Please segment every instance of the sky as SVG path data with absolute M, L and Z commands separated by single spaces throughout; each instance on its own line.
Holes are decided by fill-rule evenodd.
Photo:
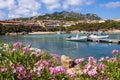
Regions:
M 113 19 L 120 18 L 120 0 L 0 0 L 0 20 L 5 20 L 15 18 L 24 17 L 28 17 L 42 15 L 48 13 L 59 12 L 63 11 L 67 11 L 71 12 L 72 11 L 84 14 L 91 13 L 96 14 L 103 19 Z

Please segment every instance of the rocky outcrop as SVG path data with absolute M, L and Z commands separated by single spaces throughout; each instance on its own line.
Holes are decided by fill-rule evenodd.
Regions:
M 68 68 L 72 68 L 74 65 L 74 60 L 67 56 L 63 55 L 61 57 L 61 63 L 63 67 Z

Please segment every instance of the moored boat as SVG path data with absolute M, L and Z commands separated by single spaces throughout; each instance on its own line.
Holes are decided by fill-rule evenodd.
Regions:
M 89 38 L 92 39 L 104 39 L 109 38 L 109 35 L 90 35 Z
M 78 35 L 77 33 L 76 37 L 71 37 L 71 36 L 67 38 L 66 39 L 66 40 L 71 41 L 87 41 L 88 37 L 86 36 L 78 36 Z

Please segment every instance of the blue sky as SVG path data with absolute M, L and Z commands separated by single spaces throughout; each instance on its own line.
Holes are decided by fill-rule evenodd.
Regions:
M 111 19 L 120 18 L 120 0 L 0 0 L 0 20 L 11 19 L 11 18 L 26 17 L 41 15 L 47 13 L 52 13 L 58 11 L 56 12 L 65 11 L 70 11 L 68 12 L 72 11 L 84 14 L 91 13 L 97 14 L 99 16 L 103 19 Z

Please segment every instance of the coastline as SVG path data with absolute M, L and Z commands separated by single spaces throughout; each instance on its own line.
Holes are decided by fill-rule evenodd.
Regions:
M 115 29 L 113 30 L 109 30 L 104 32 L 104 33 L 109 34 L 119 34 L 120 32 L 120 30 Z
M 28 33 L 24 32 L 18 33 L 7 33 L 4 35 L 20 35 L 31 34 L 29 35 L 34 34 L 34 35 L 41 34 L 56 34 L 67 33 L 65 32 L 58 32 L 60 31 L 56 32 L 43 32 L 40 31 L 36 32 L 32 32 Z M 120 34 L 120 30 L 116 29 L 112 29 L 114 30 L 111 30 L 101 31 L 106 34 Z M 71 34 L 84 33 L 95 33 L 95 34 L 99 32 L 97 31 L 85 31 L 73 30 L 75 31 L 70 31 Z
M 30 34 L 57 34 L 57 32 L 30 32 L 32 33 L 27 33 Z
M 101 31 L 106 34 L 120 34 L 120 30 L 116 29 L 112 29 L 114 30 L 111 30 Z M 95 34 L 99 32 L 97 31 L 85 31 L 73 30 L 75 31 L 70 31 L 71 34 L 84 33 L 95 33 Z

